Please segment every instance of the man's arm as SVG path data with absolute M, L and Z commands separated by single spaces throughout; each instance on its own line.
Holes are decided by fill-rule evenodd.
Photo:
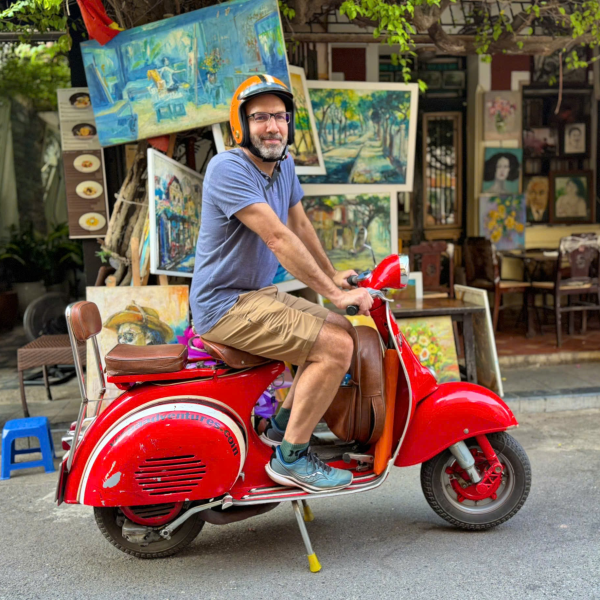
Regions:
M 267 246 L 275 255 L 283 267 L 296 278 L 321 295 L 333 302 L 336 307 L 342 309 L 353 304 L 360 306 L 360 313 L 368 315 L 368 311 L 372 304 L 372 299 L 367 291 L 363 289 L 358 289 L 347 292 L 342 292 L 333 281 L 331 277 L 322 269 L 301 240 L 292 230 L 283 224 L 267 203 L 254 203 L 235 213 L 236 217 L 246 226 L 260 236 Z M 321 247 L 317 237 L 316 242 Z M 331 265 L 325 255 L 327 261 L 332 269 Z

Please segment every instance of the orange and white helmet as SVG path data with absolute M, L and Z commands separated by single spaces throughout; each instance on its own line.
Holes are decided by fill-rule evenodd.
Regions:
M 243 105 L 250 99 L 262 94 L 272 94 L 281 98 L 285 104 L 287 112 L 292 113 L 288 127 L 288 134 L 287 145 L 292 145 L 294 141 L 295 125 L 295 116 L 293 94 L 282 81 L 269 75 L 257 74 L 248 78 L 238 87 L 233 96 L 230 108 L 230 124 L 233 137 L 237 144 L 242 147 L 250 147 L 251 145 L 248 121 Z

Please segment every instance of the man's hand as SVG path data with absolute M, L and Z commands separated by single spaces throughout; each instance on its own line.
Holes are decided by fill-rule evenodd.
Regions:
M 358 288 L 350 291 L 341 293 L 334 303 L 337 308 L 345 310 L 349 305 L 355 305 L 359 307 L 359 311 L 358 314 L 366 316 L 370 316 L 369 311 L 373 303 L 373 299 L 367 290 L 363 288 Z
M 336 270 L 332 278 L 336 286 L 340 288 L 347 289 L 352 289 L 352 286 L 347 282 L 347 278 L 353 275 L 359 275 L 356 271 L 352 270 L 338 271 Z

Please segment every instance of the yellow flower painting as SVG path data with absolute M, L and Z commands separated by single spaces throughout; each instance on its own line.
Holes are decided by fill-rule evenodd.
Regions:
M 479 217 L 480 221 L 480 234 L 491 240 L 498 250 L 511 250 L 525 247 L 525 240 L 526 206 L 523 195 L 519 194 L 512 195 L 480 195 Z

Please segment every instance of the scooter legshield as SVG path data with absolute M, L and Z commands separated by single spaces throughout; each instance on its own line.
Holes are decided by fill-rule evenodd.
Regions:
M 117 426 L 97 445 L 86 467 L 82 481 L 82 504 L 94 506 L 131 506 L 206 499 L 220 496 L 230 490 L 240 474 L 246 455 L 246 443 L 241 429 L 232 418 L 216 408 L 199 403 L 173 402 L 136 411 Z
M 501 431 L 519 424 L 508 406 L 495 394 L 486 388 L 473 384 L 460 382 L 442 384 L 429 396 L 418 404 L 401 449 L 395 461 L 395 466 L 404 467 L 424 462 L 456 443 L 477 435 Z

